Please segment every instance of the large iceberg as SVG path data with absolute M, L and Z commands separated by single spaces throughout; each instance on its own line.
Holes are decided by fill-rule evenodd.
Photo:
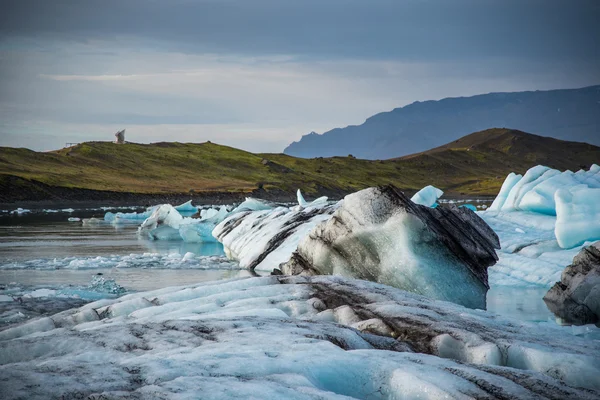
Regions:
M 469 307 L 485 309 L 485 301 L 488 284 L 487 267 L 494 264 L 497 259 L 495 249 L 500 247 L 498 238 L 482 219 L 469 209 L 453 206 L 433 208 L 416 204 L 393 186 L 366 189 L 344 197 L 343 203 L 331 218 L 316 227 L 300 242 L 290 261 L 280 268 L 287 274 L 333 274 L 371 280 L 425 295 L 432 298 L 452 301 Z
M 34 320 L 0 332 L 0 370 L 3 399 L 90 398 L 130 399 L 135 398 L 192 398 L 221 399 L 254 398 L 267 399 L 381 399 L 502 398 L 597 399 L 600 395 L 600 343 L 567 334 L 558 327 L 549 329 L 426 298 L 374 283 L 337 277 L 269 277 L 211 282 L 131 294 L 117 299 L 105 299 L 47 317 Z
M 367 189 L 348 196 L 336 205 L 325 205 L 296 209 L 282 207 L 266 211 L 240 213 L 229 217 L 215 228 L 213 234 L 223 245 L 228 256 L 239 261 L 241 267 L 271 271 L 279 267 L 285 274 L 336 274 L 377 281 L 440 299 L 450 300 L 476 308 L 485 308 L 485 296 L 488 286 L 486 268 L 497 260 L 495 248 L 499 248 L 498 237 L 472 210 L 451 206 L 435 209 L 417 205 L 392 186 Z
M 487 215 L 509 214 L 517 212 L 551 216 L 554 223 L 554 232 L 557 243 L 562 248 L 573 248 L 586 242 L 600 239 L 600 166 L 593 164 L 588 171 L 582 170 L 574 173 L 570 171 L 563 172 L 539 165 L 528 170 L 522 177 L 513 173 L 508 175 L 498 195 L 490 208 L 486 211 Z M 515 214 L 527 218 L 527 214 Z

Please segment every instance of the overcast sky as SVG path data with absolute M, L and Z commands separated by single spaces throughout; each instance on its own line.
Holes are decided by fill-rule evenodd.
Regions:
M 362 123 L 368 116 L 416 101 L 491 92 L 582 87 L 600 83 L 600 1 L 594 0 L 381 0 L 163 0 L 0 0 L 0 146 L 19 146 L 40 150 L 56 149 L 71 141 L 112 140 L 115 130 L 127 128 L 127 140 L 141 142 L 170 141 L 193 142 L 212 141 L 253 151 L 276 152 L 309 131 L 323 132 L 332 128 Z

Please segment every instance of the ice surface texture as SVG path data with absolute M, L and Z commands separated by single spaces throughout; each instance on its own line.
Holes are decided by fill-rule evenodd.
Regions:
M 238 260 L 242 268 L 271 271 L 282 263 L 288 261 L 293 251 L 295 251 L 299 242 L 312 229 L 321 222 L 329 219 L 339 205 L 322 204 L 305 208 L 293 209 L 286 207 L 280 207 L 270 210 L 237 213 L 227 218 L 214 229 L 213 234 L 224 246 L 226 254 L 231 258 Z
M 571 248 L 582 244 L 587 241 L 600 239 L 600 166 L 593 164 L 588 171 L 582 170 L 574 173 L 570 171 L 563 172 L 539 165 L 528 170 L 524 176 L 516 175 L 512 173 L 508 175 L 498 195 L 489 210 L 505 212 L 520 211 L 527 211 L 547 215 L 556 216 L 555 236 L 561 248 Z
M 595 323 L 600 326 L 600 241 L 590 246 L 583 248 L 577 256 L 573 259 L 573 263 L 566 268 L 562 274 L 561 281 L 555 284 L 543 298 L 552 312 L 569 323 L 582 324 Z
M 437 301 L 374 283 L 335 277 L 271 277 L 213 282 L 128 295 L 116 300 L 104 300 L 14 327 L 0 333 L 0 388 L 4 399 L 86 398 L 180 398 L 226 399 L 230 398 L 295 399 L 503 398 L 595 399 L 600 395 L 600 343 L 562 334 L 558 328 L 554 331 Z
M 413 203 L 402 192 L 391 186 L 366 189 L 345 197 L 343 203 L 331 218 L 317 226 L 301 242 L 289 262 L 281 267 L 284 274 L 332 274 L 354 277 L 382 283 L 425 295 L 432 298 L 452 301 L 473 308 L 485 308 L 485 297 L 488 287 L 487 267 L 498 261 L 495 250 L 500 248 L 498 237 L 487 224 L 471 210 L 450 205 L 445 207 L 431 208 Z

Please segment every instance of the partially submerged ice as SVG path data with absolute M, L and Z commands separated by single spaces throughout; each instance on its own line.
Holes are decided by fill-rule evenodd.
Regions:
M 560 282 L 556 283 L 543 298 L 551 311 L 566 322 L 580 325 L 594 323 L 600 326 L 600 241 L 583 248 L 573 260 L 572 264 L 565 268 L 562 274 Z
M 498 195 L 488 211 L 507 213 L 516 211 L 529 212 L 556 217 L 555 235 L 560 248 L 571 248 L 581 245 L 586 242 L 600 239 L 600 166 L 593 164 L 588 171 L 582 170 L 576 172 L 568 171 L 563 172 L 539 165 L 528 170 L 524 176 L 512 173 L 508 175 Z
M 487 268 L 498 260 L 495 250 L 500 248 L 498 237 L 489 226 L 471 210 L 454 206 L 432 208 L 414 203 L 400 191 L 392 186 L 365 189 L 347 196 L 332 217 L 315 227 L 300 243 L 289 261 L 280 267 L 283 273 L 292 275 L 301 274 L 332 274 L 358 278 L 382 283 L 437 299 L 452 301 L 469 307 L 485 309 L 485 301 L 488 284 Z
M 181 398 L 234 399 L 253 396 L 263 399 L 383 399 L 500 398 L 595 399 L 600 396 L 600 343 L 565 334 L 558 327 L 550 330 L 449 303 L 437 301 L 375 283 L 334 277 L 269 277 L 211 282 L 131 294 L 117 299 L 106 299 L 48 317 L 38 319 L 0 332 L 0 368 L 2 395 L 4 399 L 89 398 Z
M 310 203 L 305 200 L 302 194 L 300 189 L 298 189 L 297 192 L 297 199 L 300 207 L 312 207 L 317 206 L 324 205 L 328 202 L 328 197 L 324 196 L 316 199 L 311 202 Z
M 239 206 L 230 211 L 226 205 L 219 208 L 203 209 L 199 210 L 199 214 L 200 218 L 195 218 L 183 216 L 182 213 L 190 213 L 194 212 L 198 213 L 197 207 L 192 206 L 190 202 L 174 207 L 168 204 L 153 207 L 150 214 L 145 219 L 138 229 L 138 234 L 144 237 L 154 240 L 182 240 L 186 242 L 196 243 L 201 242 L 215 242 L 216 240 L 212 233 L 213 229 L 228 216 L 243 212 L 262 210 L 268 210 L 273 207 L 270 203 L 257 199 L 251 198 L 247 198 Z

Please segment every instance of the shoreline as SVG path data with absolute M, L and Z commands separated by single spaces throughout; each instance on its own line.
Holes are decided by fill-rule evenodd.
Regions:
M 261 188 L 250 191 L 214 191 L 183 193 L 141 193 L 110 191 L 52 186 L 36 181 L 28 181 L 13 176 L 12 179 L 0 183 L 0 209 L 14 209 L 19 207 L 32 209 L 51 208 L 66 208 L 70 207 L 89 208 L 108 206 L 115 207 L 138 206 L 142 207 L 159 204 L 181 204 L 191 200 L 196 205 L 221 205 L 243 202 L 247 196 L 280 203 L 297 202 L 296 192 L 289 192 L 277 189 L 267 190 Z M 329 200 L 336 201 L 353 192 L 334 190 L 320 187 L 317 195 L 308 195 L 303 191 L 306 200 L 310 201 L 322 196 L 328 196 Z M 456 194 L 451 192 L 444 195 L 443 199 L 450 200 L 485 199 L 493 200 L 496 195 Z M 399 189 L 410 197 L 417 191 L 413 189 Z

